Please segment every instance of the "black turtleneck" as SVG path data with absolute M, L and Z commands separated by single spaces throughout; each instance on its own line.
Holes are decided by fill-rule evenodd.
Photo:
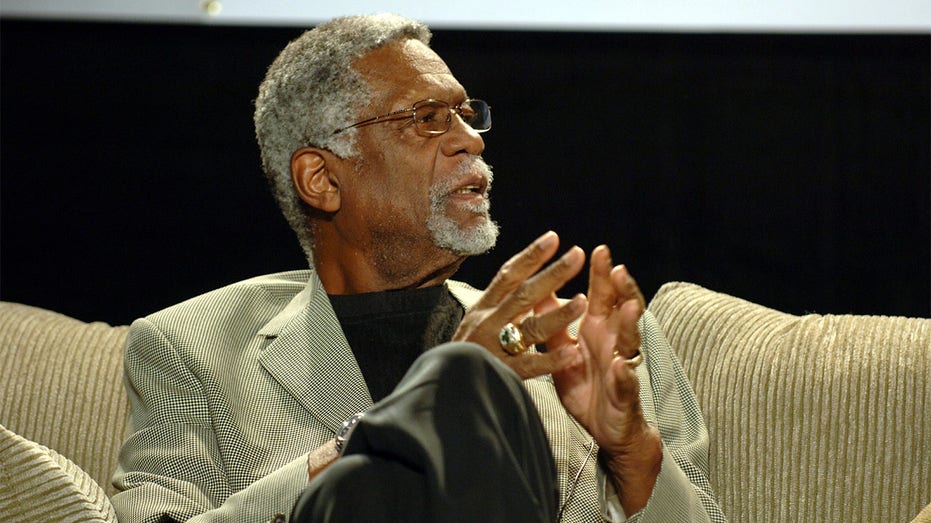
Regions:
M 398 290 L 350 295 L 329 295 L 330 301 L 369 388 L 373 401 L 377 402 L 391 392 L 417 357 L 425 351 L 450 340 L 463 317 L 464 311 L 460 303 L 452 296 L 447 287 L 443 285 L 421 289 Z

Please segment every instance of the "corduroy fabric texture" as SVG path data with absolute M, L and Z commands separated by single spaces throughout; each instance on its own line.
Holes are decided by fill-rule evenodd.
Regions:
M 16 303 L 0 302 L 0 423 L 15 433 L 57 451 L 78 465 L 111 494 L 115 492 L 110 483 L 124 435 L 128 411 L 128 400 L 122 380 L 122 358 L 128 326 L 112 327 L 103 323 L 86 323 L 55 312 Z
M 711 436 L 711 476 L 716 493 L 731 521 L 910 521 L 926 505 L 916 522 L 931 523 L 931 435 L 931 388 L 927 382 L 931 371 L 931 320 L 856 316 L 792 316 L 687 283 L 671 283 L 662 288 L 650 305 L 677 350 L 699 398 Z M 122 384 L 122 350 L 128 327 L 84 323 L 50 311 L 11 303 L 0 303 L 0 424 L 71 458 L 109 491 L 129 405 Z M 13 470 L 4 455 L 0 467 Z M 45 502 L 55 498 L 51 490 Z
M 912 523 L 931 523 L 931 503 L 928 503 Z
M 911 521 L 931 499 L 931 319 L 842 315 L 790 315 L 691 284 L 675 282 L 664 285 L 649 304 L 679 356 L 703 409 L 711 436 L 710 468 L 713 486 L 729 519 L 742 522 L 827 521 Z
M 104 490 L 78 466 L 56 452 L 19 436 L 0 425 L 0 508 L 0 515 L 3 521 L 53 522 L 60 523 L 113 523 L 117 521 L 113 508 Z

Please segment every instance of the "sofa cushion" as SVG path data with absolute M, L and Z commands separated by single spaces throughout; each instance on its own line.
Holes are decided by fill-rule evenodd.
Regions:
M 0 423 L 16 433 L 67 456 L 111 493 L 110 477 L 114 470 L 128 414 L 128 400 L 122 380 L 122 358 L 128 326 L 113 327 L 100 322 L 86 323 L 55 312 L 16 303 L 0 302 Z
M 710 461 L 713 482 L 726 514 L 735 521 L 910 521 L 931 499 L 931 379 L 931 319 L 844 315 L 790 315 L 688 283 L 668 283 L 661 288 L 649 305 L 680 357 L 704 411 L 712 441 Z
M 0 425 L 0 515 L 4 521 L 42 521 L 66 523 L 75 522 L 116 522 L 115 513 L 103 489 L 77 465 L 54 451 L 22 437 Z

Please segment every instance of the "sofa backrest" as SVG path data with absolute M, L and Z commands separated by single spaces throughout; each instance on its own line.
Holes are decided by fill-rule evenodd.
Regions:
M 680 357 L 703 409 L 712 440 L 710 462 L 713 484 L 726 513 L 732 521 L 765 522 L 798 521 L 911 521 L 931 499 L 931 319 L 842 315 L 790 315 L 688 283 L 668 283 L 660 289 L 649 305 Z
M 908 521 L 931 501 L 931 343 L 931 319 L 854 316 L 789 315 L 688 283 L 669 283 L 659 290 L 650 305 L 681 359 L 703 408 L 712 439 L 710 462 L 714 487 L 731 521 Z M 122 381 L 122 356 L 128 327 L 84 322 L 50 311 L 19 304 L 0 302 L 0 425 L 71 459 L 111 494 L 110 477 L 115 468 L 129 407 Z
M 67 457 L 85 471 L 110 494 L 113 490 L 110 483 L 124 435 L 129 406 L 123 383 L 122 372 L 123 351 L 128 326 L 113 327 L 103 323 L 87 323 L 50 311 L 16 303 L 0 302 L 0 424 L 16 434 L 50 448 Z

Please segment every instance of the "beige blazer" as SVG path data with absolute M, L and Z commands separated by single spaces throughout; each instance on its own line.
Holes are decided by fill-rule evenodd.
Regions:
M 307 269 L 256 277 L 202 295 L 132 323 L 125 358 L 126 383 L 132 407 L 130 428 L 113 481 L 120 491 L 112 500 L 121 522 L 153 522 L 166 515 L 178 521 L 244 522 L 285 521 L 296 499 L 308 484 L 306 454 L 331 439 L 344 419 L 372 405 L 364 380 L 316 273 Z M 646 363 L 638 368 L 644 412 L 660 428 L 665 444 L 662 470 L 649 505 L 634 519 L 666 522 L 708 519 L 708 512 L 719 517 L 707 477 L 707 435 L 697 404 L 681 369 L 649 312 L 641 322 Z M 564 521 L 597 521 L 606 508 L 604 479 L 597 465 L 597 448 L 590 452 L 593 439 L 563 410 L 549 376 L 524 381 L 542 416 L 556 459 L 564 504 L 568 499 Z M 466 307 L 475 302 L 481 291 L 451 280 L 448 287 Z M 581 466 L 582 470 L 577 486 L 568 488 Z

